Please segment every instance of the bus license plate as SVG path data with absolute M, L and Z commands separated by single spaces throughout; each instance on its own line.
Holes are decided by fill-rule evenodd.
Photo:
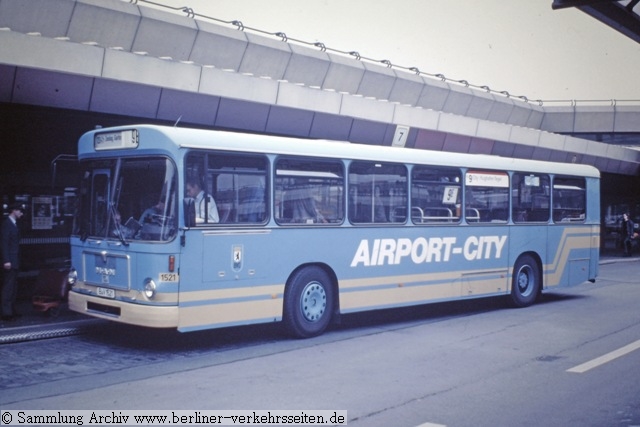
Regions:
M 101 297 L 114 299 L 115 297 L 115 290 L 111 289 L 98 287 L 97 290 L 97 295 Z

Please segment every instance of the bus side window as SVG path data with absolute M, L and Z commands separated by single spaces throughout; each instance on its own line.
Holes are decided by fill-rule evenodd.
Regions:
M 333 160 L 313 159 L 292 159 L 284 157 L 277 160 L 276 165 L 275 192 L 275 219 L 280 225 L 297 224 L 334 224 L 341 223 L 344 217 L 344 175 L 342 163 Z
M 190 155 L 195 159 L 202 155 L 206 156 L 206 185 L 208 193 L 214 198 L 217 209 L 219 224 L 265 224 L 268 218 L 268 212 L 266 202 L 266 196 L 268 189 L 267 171 L 268 163 L 266 156 L 258 155 L 227 153 L 216 153 L 210 154 L 203 154 L 199 153 Z
M 386 164 L 375 162 L 364 162 L 358 161 L 351 164 L 349 170 L 350 193 L 349 198 L 349 220 L 353 223 L 405 223 L 407 216 L 407 186 L 408 180 L 406 166 L 397 164 Z
M 514 173 L 512 181 L 512 218 L 515 223 L 542 222 L 549 222 L 550 193 L 550 179 L 548 175 L 521 173 Z
M 584 178 L 562 177 L 555 176 L 553 182 L 553 193 L 552 197 L 553 203 L 553 218 L 554 222 L 584 222 L 586 209 L 586 183 Z
M 415 166 L 412 171 L 411 204 L 411 217 L 413 222 L 417 224 L 429 224 L 458 223 L 460 219 L 461 187 L 461 171 L 457 168 L 444 168 Z
M 508 220 L 509 194 L 509 177 L 505 172 L 489 171 L 467 171 L 465 177 L 465 209 L 467 222 L 492 223 L 506 223 Z

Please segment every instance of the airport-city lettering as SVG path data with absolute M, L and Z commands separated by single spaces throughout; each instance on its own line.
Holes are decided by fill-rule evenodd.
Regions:
M 362 239 L 351 263 L 351 267 L 366 266 L 396 265 L 407 259 L 416 264 L 436 262 L 446 262 L 459 254 L 469 261 L 484 259 L 499 259 L 507 239 L 506 235 L 500 236 L 469 236 L 462 244 L 458 244 L 457 237 L 433 237 L 429 238 L 419 237 L 413 240 L 406 238 L 393 239 L 389 238 L 381 239 Z

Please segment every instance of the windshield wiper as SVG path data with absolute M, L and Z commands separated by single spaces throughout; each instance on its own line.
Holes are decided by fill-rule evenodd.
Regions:
M 123 227 L 124 227 L 119 219 L 117 219 L 119 215 L 116 210 L 113 204 L 110 204 L 110 208 L 109 208 L 111 219 L 114 225 L 115 234 L 119 239 L 124 246 L 128 247 L 129 245 L 123 233 Z

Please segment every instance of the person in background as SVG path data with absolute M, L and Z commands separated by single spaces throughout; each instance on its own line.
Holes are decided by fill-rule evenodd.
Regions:
M 634 237 L 634 225 L 630 218 L 628 213 L 624 213 L 621 225 L 621 236 L 623 244 L 624 256 L 630 256 L 632 248 L 632 240 Z
M 207 223 L 219 223 L 219 216 L 216 204 L 213 198 L 202 190 L 200 184 L 197 182 L 191 180 L 186 183 L 186 192 L 187 196 L 193 198 L 194 200 L 196 211 L 196 224 Z M 205 219 L 205 212 L 207 212 L 206 217 L 206 222 Z
M 14 204 L 9 207 L 9 214 L 2 224 L 1 231 L 1 244 L 4 274 L 2 293 L 2 321 L 9 321 L 13 320 L 20 315 L 15 312 L 14 306 L 17 294 L 17 280 L 19 268 L 19 247 L 20 235 L 17 224 L 17 220 L 21 218 L 23 214 L 23 206 L 19 204 Z

